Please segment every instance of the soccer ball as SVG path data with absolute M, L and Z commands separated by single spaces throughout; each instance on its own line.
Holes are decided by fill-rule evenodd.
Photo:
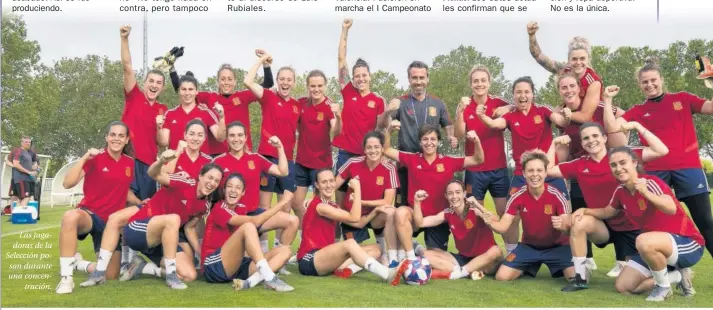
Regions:
M 420 257 L 418 258 L 409 260 L 407 263 L 407 266 L 403 275 L 404 280 L 407 284 L 414 285 L 425 285 L 429 281 L 432 272 L 432 268 L 429 261 L 425 258 Z

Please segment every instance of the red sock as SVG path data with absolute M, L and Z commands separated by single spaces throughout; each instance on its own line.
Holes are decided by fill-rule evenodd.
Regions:
M 351 277 L 353 274 L 352 270 L 348 268 L 343 268 L 345 269 L 336 269 L 333 273 L 333 275 L 345 279 Z
M 446 280 L 450 279 L 450 272 L 434 269 L 432 269 L 431 278 L 432 279 L 446 279 Z

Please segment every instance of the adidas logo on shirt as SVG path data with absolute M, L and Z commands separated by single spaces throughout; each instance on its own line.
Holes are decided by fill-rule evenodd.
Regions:
M 519 122 L 517 122 L 513 125 L 517 126 L 520 126 Z
M 174 120 L 173 119 L 172 124 L 176 124 L 177 122 L 178 121 Z
M 185 206 L 187 204 L 187 200 L 181 200 L 181 201 Z
M 355 97 L 352 98 L 353 101 L 357 101 L 357 98 Z
M 471 116 L 470 114 L 469 119 L 474 119 L 475 118 L 472 114 Z
M 105 167 L 101 170 L 104 172 L 108 172 L 109 171 L 107 167 Z
M 651 114 L 647 113 L 642 116 L 646 117 L 649 117 L 650 115 Z
M 589 173 L 589 172 L 588 168 L 586 168 L 581 172 L 585 173 Z
M 523 212 L 527 212 L 527 208 L 525 208 L 527 207 L 523 208 Z
M 422 167 L 423 166 L 419 165 L 418 164 L 417 169 L 422 169 Z
M 179 165 L 177 168 L 181 170 L 183 170 L 183 168 Z

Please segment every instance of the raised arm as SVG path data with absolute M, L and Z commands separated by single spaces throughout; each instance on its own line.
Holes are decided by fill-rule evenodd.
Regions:
M 537 22 L 530 22 L 527 26 L 527 30 L 529 38 L 529 49 L 532 56 L 542 67 L 554 74 L 561 72 L 565 68 L 566 64 L 563 62 L 557 62 L 544 55 L 541 50 L 536 38 L 536 33 L 539 28 Z
M 384 142 L 384 150 L 383 152 L 384 156 L 397 162 L 399 162 L 399 151 L 391 146 L 391 136 L 392 132 L 400 130 L 400 122 L 394 119 L 388 126 L 384 134 L 385 139 Z
M 636 122 L 629 122 L 623 124 L 621 128 L 624 131 L 636 130 L 640 135 L 642 137 L 645 139 L 649 146 L 643 148 L 642 154 L 642 158 L 644 162 L 648 162 L 664 156 L 668 154 L 669 150 L 667 146 L 654 134 L 645 128 L 640 123 Z
M 147 174 L 153 179 L 157 181 L 160 185 L 165 186 L 170 186 L 170 174 L 167 172 L 161 169 L 165 164 L 176 158 L 176 151 L 169 149 L 162 153 L 158 160 L 153 163 L 148 169 Z
M 272 58 L 268 58 L 262 63 L 263 71 L 263 81 L 261 85 L 264 89 L 268 89 L 274 86 L 274 78 L 272 74 L 271 66 L 272 62 Z M 257 57 L 262 57 L 265 53 L 266 55 L 266 51 L 262 49 L 257 49 L 256 52 Z
M 481 165 L 484 161 L 484 152 L 478 136 L 475 131 L 472 130 L 467 133 L 467 138 L 473 142 L 474 146 L 474 150 L 473 155 L 465 157 L 463 167 L 464 169 L 472 166 Z
M 550 115 L 550 121 L 556 125 L 563 128 L 570 124 L 572 114 L 571 110 L 569 108 L 565 107 L 566 108 L 562 109 L 562 114 L 556 112 L 552 112 Z
M 489 227 L 496 233 L 503 234 L 508 231 L 509 227 L 511 226 L 515 216 L 508 213 L 504 213 L 502 217 L 498 218 L 497 214 L 487 213 L 483 218 L 485 223 Z
M 63 181 L 63 186 L 66 190 L 72 188 L 78 184 L 82 180 L 85 175 L 84 166 L 88 161 L 92 159 L 100 153 L 100 150 L 92 148 L 87 151 L 77 163 L 67 172 Z
M 171 68 L 169 70 L 169 76 L 171 80 L 171 83 L 173 87 L 175 92 L 178 93 L 180 88 L 180 78 L 177 72 L 176 71 L 175 66 L 171 66 Z
M 611 148 L 628 144 L 628 135 L 621 132 L 621 128 L 626 122 L 626 120 L 620 116 L 615 116 L 612 103 L 613 97 L 617 95 L 620 89 L 615 85 L 606 87 L 602 97 L 604 103 L 603 112 L 603 119 L 605 130 L 609 136 L 607 146 Z M 616 137 L 612 135 L 617 134 Z
M 470 98 L 466 97 L 462 97 L 460 102 L 456 110 L 456 121 L 454 127 L 454 136 L 459 139 L 465 137 L 466 133 L 466 125 L 464 119 L 464 110 L 466 106 L 470 104 Z
M 377 117 L 377 130 L 380 129 L 388 128 L 391 122 L 393 117 L 396 117 L 398 121 L 398 111 L 400 107 L 400 98 L 393 98 L 386 107 L 383 113 Z
M 331 110 L 335 117 L 330 120 L 330 135 L 332 139 L 341 133 L 342 129 L 341 109 L 338 103 L 332 102 L 330 105 Z
M 351 210 L 348 212 L 342 209 L 336 208 L 326 204 L 317 204 L 317 211 L 319 215 L 344 223 L 354 224 L 358 223 L 361 217 L 361 190 L 358 178 L 354 178 L 349 181 L 349 186 L 352 190 L 353 198 Z
M 278 165 L 272 164 L 269 169 L 268 174 L 280 177 L 286 177 L 289 173 L 288 161 L 285 152 L 284 147 L 280 140 L 277 136 L 271 136 L 268 140 L 271 146 L 276 147 L 278 154 Z
M 570 138 L 568 135 L 565 135 L 554 138 L 552 142 L 550 148 L 548 149 L 547 156 L 549 163 L 547 169 L 547 176 L 555 178 L 562 178 L 563 176 L 559 168 L 559 165 L 555 165 L 556 161 L 556 151 L 558 147 L 563 146 L 567 146 L 572 143 Z
M 258 59 L 254 65 L 250 69 L 246 75 L 244 79 L 244 84 L 258 99 L 262 99 L 264 91 L 264 88 L 259 84 L 257 84 L 255 80 L 257 75 L 257 71 L 262 64 L 267 61 L 271 61 L 272 57 L 268 54 L 266 52 L 263 56 Z
M 343 89 L 347 84 L 351 82 L 351 78 L 349 72 L 349 70 L 346 59 L 347 47 L 347 42 L 348 32 L 353 22 L 351 19 L 344 19 L 339 43 L 338 52 L 338 74 L 340 86 Z
M 126 93 L 130 92 L 135 86 L 137 82 L 134 70 L 132 65 L 128 39 L 131 29 L 131 25 L 125 25 L 120 28 L 121 44 L 121 60 L 123 69 L 124 89 Z
M 442 211 L 437 214 L 432 216 L 424 217 L 422 211 L 421 207 L 422 201 L 426 199 L 428 195 L 425 191 L 420 190 L 415 193 L 414 198 L 414 207 L 413 218 L 416 229 L 426 227 L 434 227 L 443 223 L 445 220 L 444 212 Z
M 507 126 L 507 122 L 505 118 L 501 118 L 493 119 L 485 114 L 485 105 L 479 105 L 476 109 L 476 114 L 479 118 L 488 128 L 495 129 L 504 130 Z

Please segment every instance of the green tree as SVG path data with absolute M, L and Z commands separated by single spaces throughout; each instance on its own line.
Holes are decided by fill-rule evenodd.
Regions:
M 378 71 L 371 73 L 371 91 L 380 96 L 385 100 L 386 105 L 391 99 L 396 98 L 404 94 L 405 90 L 398 86 L 398 80 L 394 74 L 386 71 L 378 70 Z
M 40 54 L 40 47 L 39 42 L 27 39 L 27 31 L 25 23 L 20 16 L 13 14 L 3 14 L 1 27 L 2 31 L 2 35 L 3 49 L 1 58 L 2 66 L 2 111 L 16 103 L 22 102 L 24 95 L 28 93 L 25 88 L 28 84 L 32 77 L 32 73 L 39 68 Z M 3 125 L 3 131 L 8 129 Z

